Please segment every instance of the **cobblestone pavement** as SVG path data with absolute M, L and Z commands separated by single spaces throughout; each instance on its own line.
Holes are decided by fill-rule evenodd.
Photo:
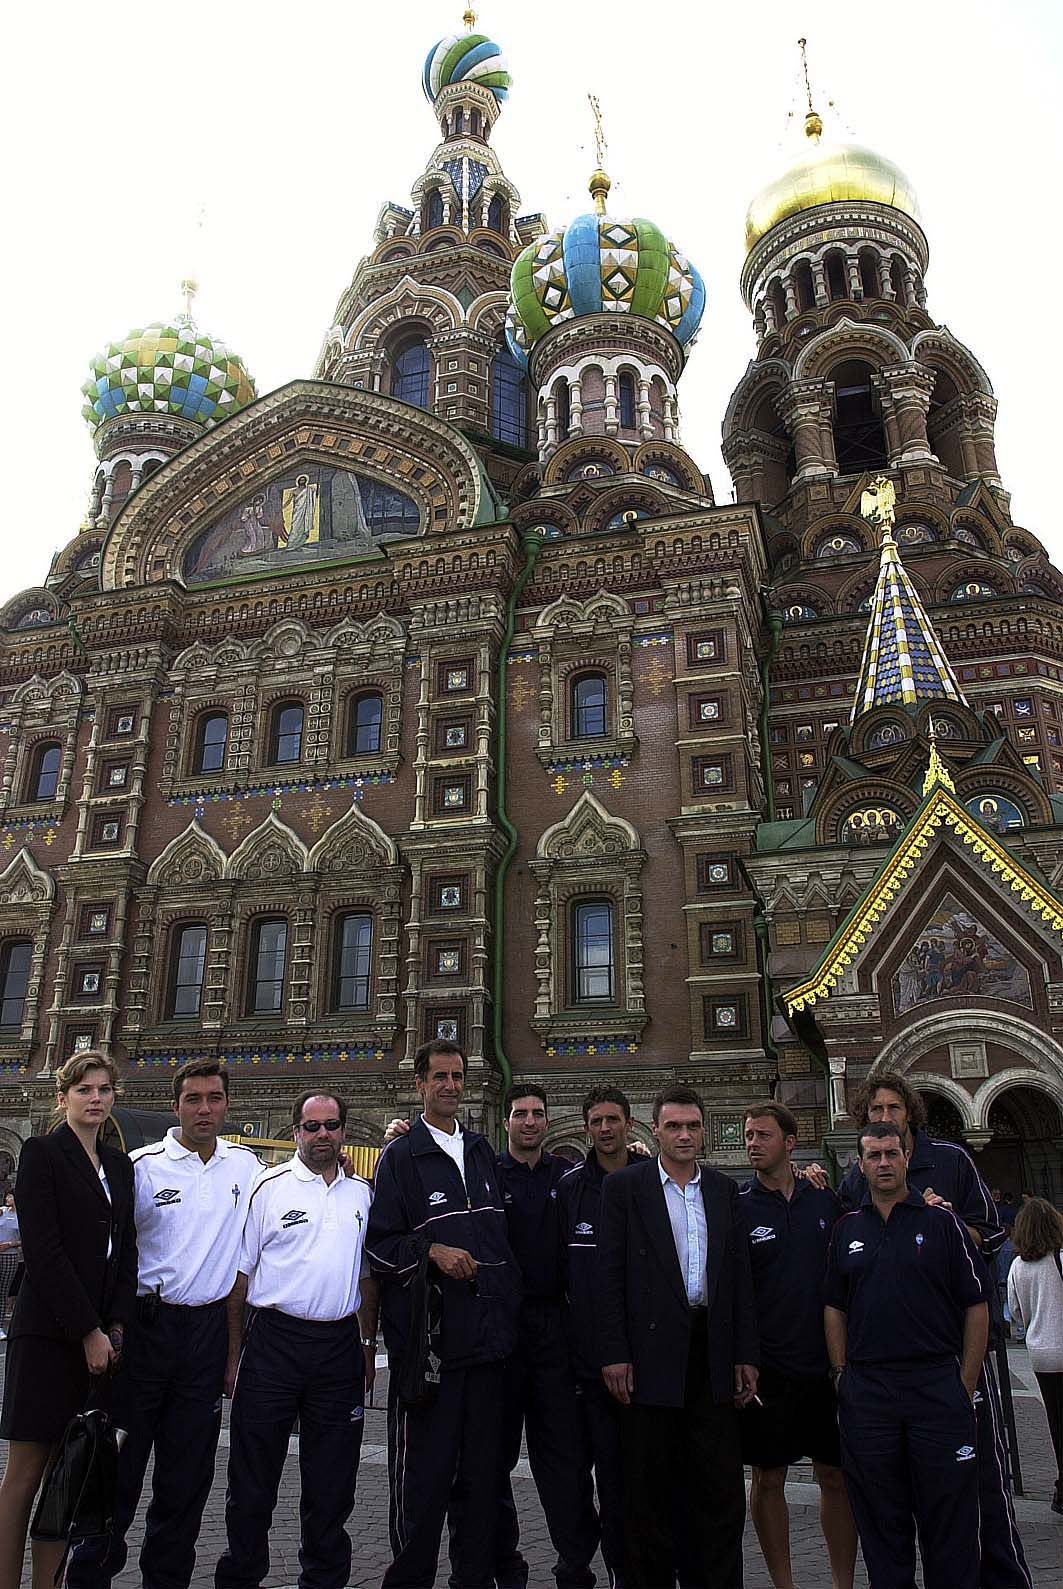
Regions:
M 1025 1495 L 1015 1501 L 1018 1521 L 1036 1589 L 1058 1589 L 1063 1580 L 1063 1518 L 1050 1513 L 1048 1504 L 1054 1475 L 1046 1419 L 1024 1348 L 1012 1346 L 1010 1354 Z M 356 1506 L 348 1526 L 354 1544 L 350 1589 L 376 1589 L 388 1562 L 386 1437 L 381 1376 L 378 1380 L 377 1408 L 367 1410 Z M 830 1589 L 830 1575 L 817 1523 L 817 1495 L 809 1467 L 792 1468 L 787 1491 L 791 1509 L 791 1535 L 795 1583 L 802 1589 Z M 271 1569 L 262 1589 L 279 1589 L 296 1584 L 298 1577 L 298 1515 L 299 1483 L 297 1442 L 293 1440 L 282 1480 L 271 1540 Z M 526 1462 L 522 1462 L 516 1476 L 515 1492 L 522 1523 L 522 1548 L 531 1566 L 530 1589 L 555 1589 L 550 1569 L 554 1557 Z M 193 1586 L 206 1589 L 212 1584 L 213 1566 L 225 1543 L 223 1516 L 227 1430 L 223 1430 L 218 1470 L 205 1517 Z M 751 1526 L 747 1521 L 745 1589 L 772 1589 Z M 115 1581 L 117 1589 L 139 1589 L 139 1573 L 129 1569 Z M 434 1589 L 445 1589 L 448 1571 L 445 1556 Z M 131 1534 L 133 1563 L 140 1532 L 139 1520 Z M 857 1574 L 857 1589 L 866 1589 L 867 1579 L 860 1565 Z M 606 1584 L 604 1569 L 598 1560 L 599 1584 Z

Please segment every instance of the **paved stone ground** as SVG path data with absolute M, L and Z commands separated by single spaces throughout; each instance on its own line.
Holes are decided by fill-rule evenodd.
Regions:
M 1012 1346 L 1010 1354 L 1025 1494 L 1015 1502 L 1017 1516 L 1036 1589 L 1059 1589 L 1063 1579 L 1063 1518 L 1051 1513 L 1048 1505 L 1054 1473 L 1046 1419 L 1024 1348 Z M 376 1589 L 388 1562 L 386 1437 L 381 1374 L 378 1380 L 377 1409 L 367 1409 L 356 1507 L 349 1524 L 354 1550 L 350 1589 Z M 830 1575 L 817 1521 L 817 1493 L 809 1467 L 793 1468 L 787 1490 L 791 1508 L 791 1533 L 795 1580 L 801 1589 L 830 1589 Z M 299 1482 L 297 1444 L 293 1439 L 281 1486 L 272 1537 L 272 1564 L 262 1589 L 283 1589 L 298 1579 L 298 1514 Z M 523 1461 L 516 1476 L 515 1491 L 522 1522 L 522 1548 L 531 1566 L 531 1589 L 554 1589 L 550 1566 L 554 1558 L 533 1484 Z M 224 1547 L 224 1467 L 227 1451 L 227 1429 L 223 1431 L 218 1470 L 201 1534 L 194 1589 L 210 1589 L 215 1560 Z M 751 1524 L 747 1522 L 745 1589 L 771 1589 Z M 116 1582 L 116 1589 L 139 1589 L 139 1573 L 129 1569 Z M 434 1589 L 445 1589 L 448 1569 L 444 1561 Z M 857 1589 L 866 1589 L 867 1579 L 861 1565 L 857 1573 Z M 139 1528 L 136 1524 L 131 1538 L 134 1560 Z M 600 1585 L 607 1581 L 599 1559 Z

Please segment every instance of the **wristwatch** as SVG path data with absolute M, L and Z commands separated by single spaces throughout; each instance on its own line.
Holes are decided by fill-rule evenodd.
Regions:
M 376 1338 L 362 1338 L 361 1341 L 363 1348 L 376 1350 L 377 1343 Z
M 830 1376 L 833 1383 L 836 1387 L 845 1369 L 845 1365 L 832 1366 L 830 1370 Z

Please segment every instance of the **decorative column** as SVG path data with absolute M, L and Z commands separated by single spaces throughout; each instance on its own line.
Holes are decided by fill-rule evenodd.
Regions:
M 638 384 L 638 422 L 640 435 L 645 441 L 653 438 L 650 398 L 650 379 L 645 376 L 640 376 Z
M 582 384 L 581 376 L 577 375 L 569 384 L 569 438 L 583 435 L 583 423 Z
M 835 474 L 837 469 L 831 436 L 832 413 L 830 383 L 823 380 L 809 379 L 792 382 L 777 400 L 777 407 L 794 444 L 797 481 Z
M 826 277 L 824 259 L 820 258 L 813 261 L 811 267 L 815 301 L 816 307 L 825 307 L 830 300 Z
M 927 421 L 931 396 L 936 382 L 935 372 L 916 362 L 882 370 L 872 383 L 878 393 L 886 426 L 891 466 L 909 463 L 937 461 L 930 447 L 927 430 Z
M 849 1115 L 846 1096 L 846 1074 L 847 1062 L 844 1057 L 831 1057 L 829 1061 L 830 1081 L 829 1106 L 831 1129 L 835 1129 L 839 1123 L 848 1121 Z
M 605 398 L 605 434 L 610 435 L 616 435 L 619 428 L 619 419 L 617 385 L 617 375 L 608 373 L 604 375 Z
M 850 292 L 850 296 L 856 301 L 860 301 L 864 298 L 858 260 L 856 253 L 849 252 L 846 257 L 847 272 Z
M 795 285 L 791 276 L 787 275 L 783 280 L 783 286 L 785 295 L 787 320 L 791 320 L 797 317 L 799 309 Z
M 976 464 L 976 474 L 986 479 L 988 483 L 999 486 L 1001 482 L 995 452 L 995 420 L 998 406 L 995 398 L 983 392 L 975 392 L 964 397 L 964 412 Z

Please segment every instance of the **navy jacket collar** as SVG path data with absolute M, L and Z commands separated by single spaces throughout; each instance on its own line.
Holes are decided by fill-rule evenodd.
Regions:
M 907 1196 L 899 1206 L 925 1206 L 924 1198 L 916 1188 L 909 1187 Z M 873 1208 L 873 1201 L 870 1188 L 865 1181 L 865 1192 L 861 1204 L 861 1208 Z

